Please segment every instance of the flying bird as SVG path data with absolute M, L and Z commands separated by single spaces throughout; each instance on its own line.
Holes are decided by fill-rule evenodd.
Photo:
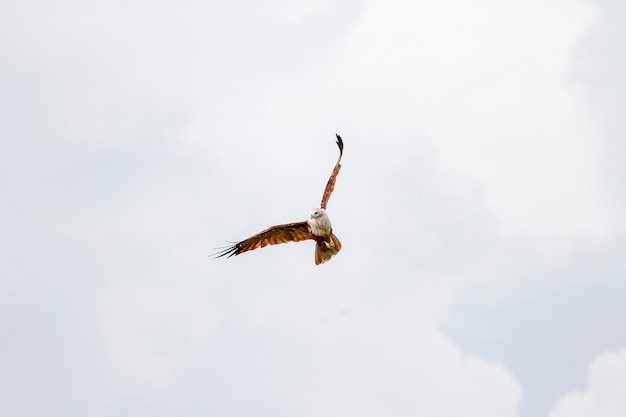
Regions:
M 271 245 L 308 240 L 316 241 L 315 252 L 315 264 L 318 265 L 329 260 L 341 250 L 342 245 L 338 238 L 334 235 L 330 220 L 326 212 L 326 207 L 331 194 L 334 189 L 335 182 L 341 166 L 341 160 L 343 152 L 343 142 L 341 137 L 336 133 L 336 142 L 339 149 L 339 156 L 325 189 L 320 206 L 311 210 L 309 218 L 305 221 L 272 226 L 242 241 L 221 249 L 215 254 L 214 259 L 225 256 L 229 258 L 245 252 Z

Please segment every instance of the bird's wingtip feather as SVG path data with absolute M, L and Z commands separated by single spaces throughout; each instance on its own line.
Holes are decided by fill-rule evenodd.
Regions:
M 239 243 L 234 243 L 234 244 L 227 246 L 213 249 L 217 251 L 211 255 L 210 254 L 210 259 L 217 259 L 225 256 L 229 258 L 237 254 L 239 247 Z
M 337 140 L 336 142 L 340 150 L 340 153 L 344 152 L 343 151 L 343 141 L 340 135 L 338 134 L 336 134 Z

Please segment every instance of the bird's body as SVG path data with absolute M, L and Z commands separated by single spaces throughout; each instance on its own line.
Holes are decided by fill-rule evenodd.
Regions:
M 332 232 L 332 226 L 329 218 L 325 210 L 320 208 L 320 209 L 312 209 L 310 217 L 307 221 L 308 230 L 315 238 L 316 242 L 315 261 L 318 265 L 327 261 L 341 250 L 341 243 L 337 237 Z
M 336 178 L 341 167 L 340 163 L 343 151 L 343 142 L 340 136 L 336 134 L 340 155 L 325 189 L 320 207 L 311 210 L 309 217 L 306 221 L 273 226 L 245 240 L 241 241 L 223 249 L 217 253 L 216 257 L 228 256 L 229 257 L 269 245 L 306 240 L 316 240 L 315 263 L 318 265 L 329 260 L 341 250 L 341 242 L 333 233 L 332 225 L 325 209 L 329 198 L 334 188 Z

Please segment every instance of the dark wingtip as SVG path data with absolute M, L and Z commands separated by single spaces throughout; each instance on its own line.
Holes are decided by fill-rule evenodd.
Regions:
M 220 248 L 216 248 L 216 252 L 214 254 L 210 255 L 210 259 L 212 260 L 220 258 L 225 256 L 229 258 L 238 254 L 239 252 L 239 243 L 237 243 L 230 246 Z
M 336 142 L 340 150 L 341 155 L 343 151 L 343 142 L 341 136 L 338 134 L 336 134 L 337 140 Z

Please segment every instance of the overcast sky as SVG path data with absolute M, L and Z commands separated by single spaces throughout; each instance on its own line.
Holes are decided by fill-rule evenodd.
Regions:
M 3 2 L 0 19 L 0 416 L 307 416 L 616 417 L 626 415 L 626 121 L 626 6 L 617 0 L 435 1 L 172 1 L 23 1 Z M 229 259 L 209 260 L 214 249 L 275 224 L 304 220 L 318 203 L 337 156 L 334 133 L 342 134 L 345 144 L 344 164 L 327 210 L 344 248 L 331 262 L 315 267 L 312 241 L 272 247 Z

